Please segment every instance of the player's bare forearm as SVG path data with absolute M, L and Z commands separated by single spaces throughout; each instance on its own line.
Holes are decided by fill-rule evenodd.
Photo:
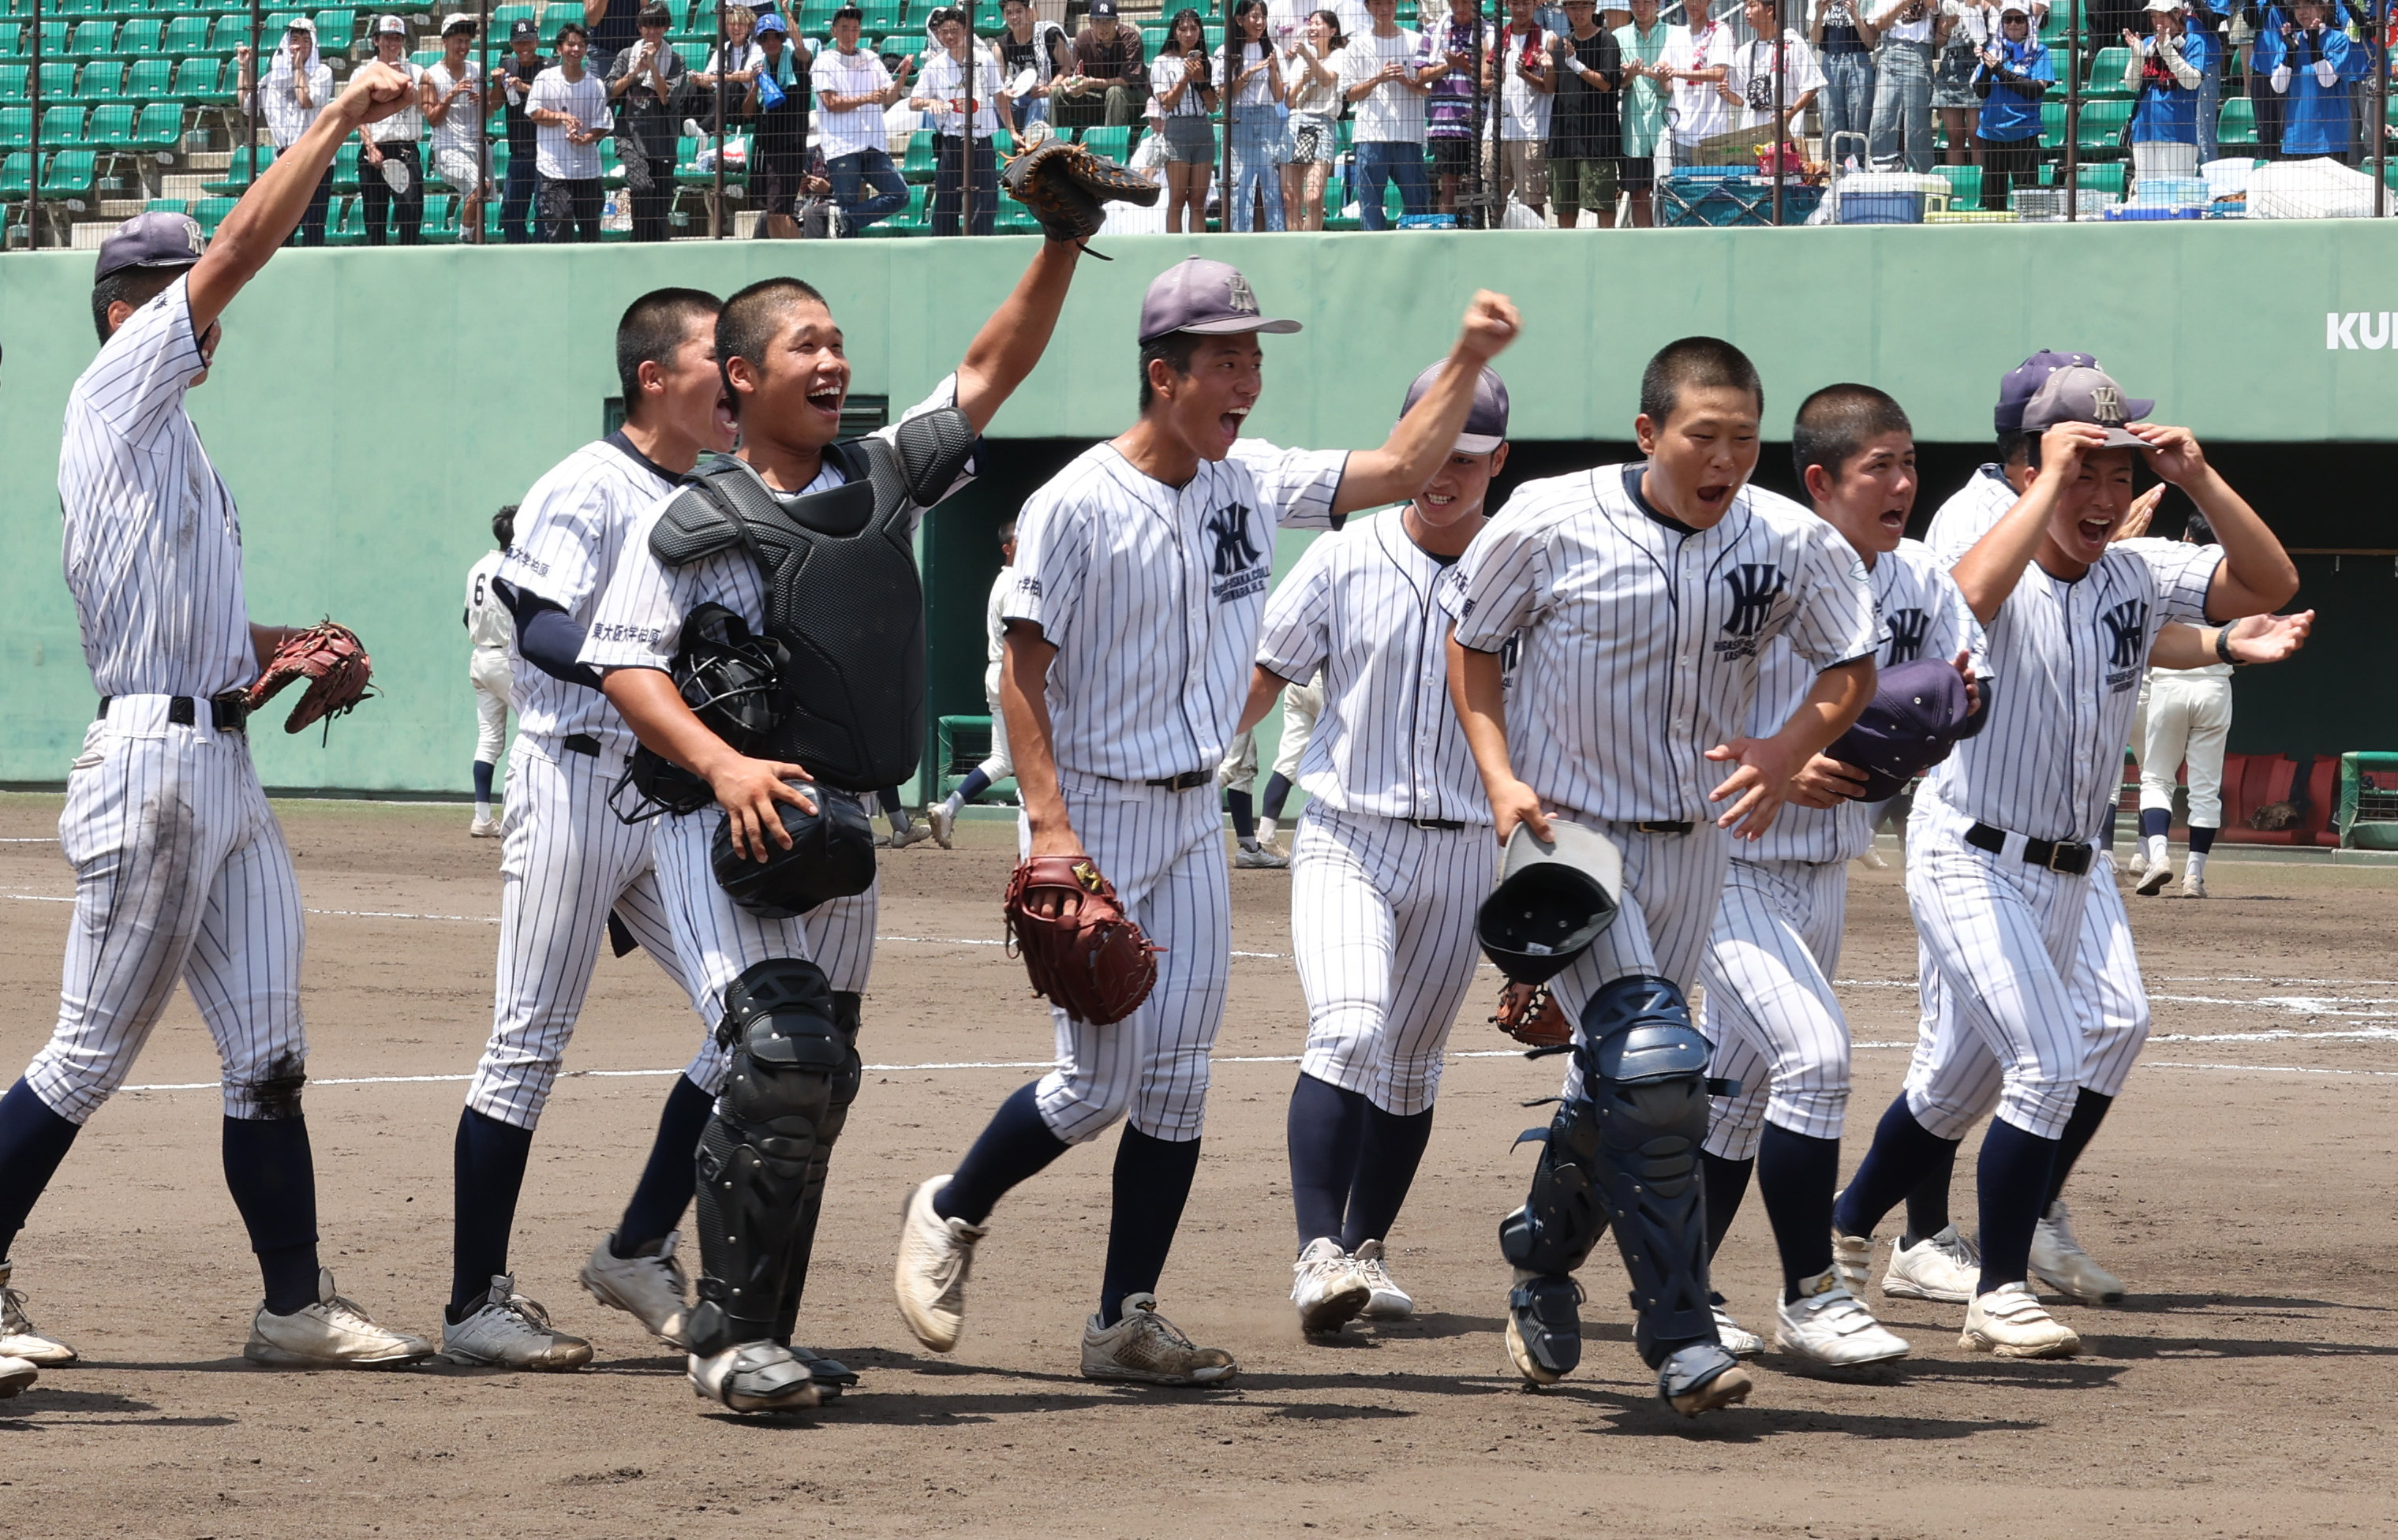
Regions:
M 2222 621 L 2266 613 L 2287 602 L 2298 591 L 2299 576 L 2284 548 L 2249 504 L 2209 465 L 2202 462 L 2195 475 L 2176 482 L 2206 516 L 2225 555 L 2207 596 L 2208 619 Z
M 958 371 L 958 403 L 977 433 L 984 430 L 1011 395 L 1032 371 L 1046 350 L 1071 284 L 1081 248 L 1072 241 L 1044 240 L 1014 289 L 976 335 Z
M 1272 709 L 1285 689 L 1294 682 L 1281 677 L 1261 665 L 1255 665 L 1253 671 L 1251 690 L 1237 727 L 1236 732 L 1246 732 L 1258 725 Z
M 2259 615 L 2245 617 L 2221 628 L 2202 627 L 2182 623 L 2170 623 L 2162 627 L 2149 651 L 2150 667 L 2182 671 L 2224 663 L 2217 638 L 2228 637 L 2221 645 L 2236 664 L 2280 663 L 2302 649 L 2310 633 L 2314 610 L 2289 615 Z
M 293 633 L 295 628 L 263 625 L 253 623 L 249 627 L 254 655 L 259 666 L 263 669 L 286 638 Z
M 768 858 L 767 839 L 787 850 L 792 841 L 773 804 L 788 801 L 813 810 L 814 802 L 788 783 L 813 779 L 802 766 L 752 758 L 736 752 L 694 715 L 666 671 L 646 667 L 622 667 L 603 670 L 602 690 L 643 745 L 707 782 L 728 816 L 731 842 L 738 854 L 762 862 Z
M 1520 328 L 1520 316 L 1504 295 L 1477 290 L 1466 310 L 1461 333 L 1434 385 L 1399 422 L 1381 448 L 1349 455 L 1332 511 L 1339 515 L 1415 498 L 1448 459 L 1470 411 L 1480 370 L 1513 341 Z
M 1515 775 L 1506 738 L 1502 661 L 1500 654 L 1466 648 L 1451 635 L 1447 645 L 1448 684 L 1452 703 L 1494 813 L 1494 836 L 1503 847 L 1518 823 L 1529 824 L 1536 836 L 1544 840 L 1552 837 L 1549 822 L 1535 792 Z
M 2083 452 L 2104 445 L 2105 433 L 2091 423 L 2064 422 L 2047 429 L 2041 441 L 2041 465 L 2032 484 L 1994 527 L 1960 558 L 1950 572 L 1976 618 L 1986 625 L 1991 623 L 2037 552 L 2059 496 L 2078 474 Z
M 1710 801 L 1731 804 L 1718 819 L 1718 825 L 1753 841 L 1768 831 L 1790 792 L 1792 778 L 1810 765 L 1825 747 L 1853 723 L 1872 698 L 1878 673 L 1872 657 L 1864 657 L 1820 671 L 1805 698 L 1775 733 L 1765 739 L 1738 739 L 1707 751 L 1707 759 L 1738 766 L 1710 795 Z
M 1081 843 L 1071 827 L 1059 785 L 1045 691 L 1046 676 L 1058 650 L 1033 628 L 1011 622 L 1005 636 L 1001 681 L 1001 711 L 1007 730 L 1011 757 L 1031 835 L 1031 854 L 1068 854 L 1081 852 Z

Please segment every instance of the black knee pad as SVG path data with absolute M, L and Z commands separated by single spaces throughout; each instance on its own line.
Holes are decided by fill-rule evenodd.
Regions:
M 1568 1274 L 1580 1266 L 1607 1226 L 1607 1209 L 1598 1188 L 1596 1173 L 1599 1126 L 1588 1094 L 1568 1101 L 1559 1108 L 1546 1131 L 1529 1131 L 1517 1141 L 1537 1138 L 1544 1145 L 1524 1206 L 1502 1220 L 1500 1238 L 1502 1254 L 1514 1268 L 1544 1275 Z

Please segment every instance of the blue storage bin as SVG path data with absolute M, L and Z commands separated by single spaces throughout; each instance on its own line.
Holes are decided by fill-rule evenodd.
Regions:
M 2132 204 L 2104 209 L 2104 218 L 2109 221 L 2196 220 L 2204 218 L 2204 209 L 2198 206 L 2170 206 L 2159 204 Z
M 1844 193 L 1839 195 L 1838 206 L 1838 222 L 1844 224 L 1888 224 L 1922 222 L 1925 200 L 1923 194 L 1901 192 Z

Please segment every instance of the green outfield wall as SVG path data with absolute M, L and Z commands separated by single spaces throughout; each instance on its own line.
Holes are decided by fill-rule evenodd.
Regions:
M 1268 340 L 1268 391 L 1251 430 L 1280 442 L 1357 447 L 1381 440 L 1407 378 L 1444 351 L 1473 288 L 1502 288 L 1524 309 L 1528 333 L 1506 358 L 1517 437 L 1565 457 L 1628 437 L 1641 361 L 1661 342 L 1697 331 L 1730 336 L 1757 357 L 1768 385 L 1768 437 L 1781 437 L 1801 395 L 1837 378 L 1869 380 L 1901 396 L 1925 442 L 1966 446 L 1987 439 L 1991 387 L 2001 371 L 2041 345 L 2095 352 L 2126 386 L 2211 440 L 2284 451 L 2274 491 L 2327 550 L 2391 548 L 2388 477 L 2354 470 L 2398 449 L 2398 221 L 2081 226 L 1128 238 L 1105 243 L 1113 263 L 1085 262 L 1048 359 L 997 420 L 988 482 L 937 519 L 923 546 L 936 644 L 936 709 L 979 710 L 977 636 L 994 524 L 1078 444 L 1119 431 L 1130 418 L 1138 299 L 1155 272 L 1198 248 L 1242 264 L 1266 310 L 1305 320 L 1305 334 Z M 728 290 L 764 275 L 797 273 L 831 295 L 857 368 L 855 390 L 912 402 L 950 367 L 1032 249 L 1027 239 L 284 252 L 232 308 L 216 369 L 191 409 L 242 510 L 250 610 L 263 621 L 343 617 L 369 638 L 385 696 L 319 739 L 260 733 L 261 773 L 273 785 L 405 792 L 462 789 L 474 729 L 459 612 L 465 571 L 486 545 L 488 515 L 600 426 L 613 384 L 612 328 L 628 300 L 659 284 Z M 0 258 L 0 782 L 60 782 L 94 704 L 61 568 L 55 471 L 62 401 L 92 354 L 88 253 Z M 2388 688 L 2312 665 L 2280 674 L 2256 716 L 2304 750 L 2398 747 Z M 2335 557 L 2344 634 L 2392 611 L 2388 556 Z M 2310 455 L 2338 455 L 2354 489 L 2313 494 Z

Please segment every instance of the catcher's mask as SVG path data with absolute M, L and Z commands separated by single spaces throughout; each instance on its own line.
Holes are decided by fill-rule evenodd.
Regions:
M 673 675 L 682 698 L 701 721 L 738 753 L 749 755 L 783 720 L 782 676 L 789 663 L 788 650 L 773 637 L 753 635 L 740 614 L 712 602 L 697 606 L 686 619 Z
M 1850 730 L 1824 751 L 1825 757 L 1866 770 L 1866 787 L 1859 799 L 1877 803 L 1895 796 L 1912 777 L 1947 758 L 1956 740 L 1970 735 L 1967 689 L 1958 670 L 1949 662 L 1929 659 L 1894 665 L 1880 674 L 1875 697 Z
M 762 863 L 738 855 L 731 844 L 728 820 L 721 818 L 711 845 L 712 867 L 720 886 L 741 906 L 769 918 L 793 917 L 831 900 L 864 892 L 877 875 L 870 823 L 856 796 L 816 783 L 797 783 L 816 805 L 813 812 L 788 802 L 775 805 L 793 844 L 788 850 L 774 846 L 769 837 L 770 859 Z
M 1569 967 L 1616 919 L 1622 885 L 1622 854 L 1610 840 L 1594 830 L 1552 818 L 1553 841 L 1542 842 L 1526 824 L 1519 824 L 1506 846 L 1500 882 L 1477 911 L 1476 936 L 1486 955 L 1511 981 L 1543 984 Z

